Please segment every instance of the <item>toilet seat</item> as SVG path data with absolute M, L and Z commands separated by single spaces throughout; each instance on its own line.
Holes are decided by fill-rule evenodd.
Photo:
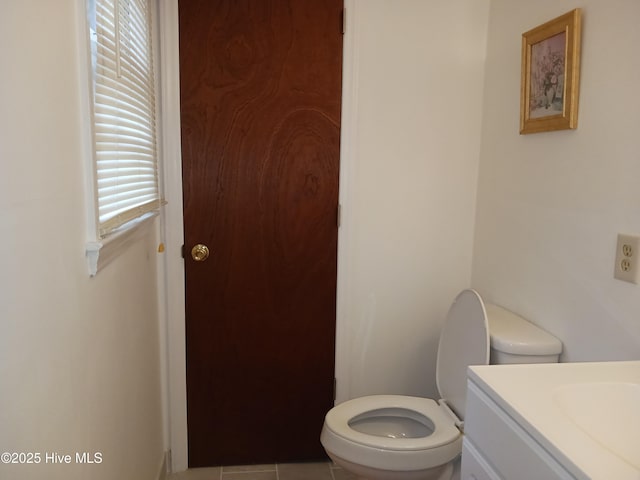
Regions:
M 375 395 L 362 397 L 347 401 L 334 407 L 326 416 L 326 425 L 335 433 L 344 437 L 353 442 L 372 447 L 393 450 L 423 450 L 449 444 L 456 440 L 461 433 L 456 427 L 454 421 L 437 402 L 432 399 L 408 396 L 394 395 Z M 371 414 L 375 415 L 375 411 L 392 409 L 406 410 L 424 418 L 433 426 L 433 432 L 427 436 L 415 438 L 394 438 L 363 433 L 350 427 L 350 422 L 355 418 L 362 415 Z
M 461 452 L 462 434 L 456 427 L 454 419 L 434 399 L 396 395 L 372 395 L 350 400 L 336 406 L 327 414 L 322 434 L 322 441 L 329 452 L 339 453 L 344 460 L 356 462 L 367 449 L 375 454 L 370 456 L 370 467 L 403 471 L 423 469 L 445 464 L 458 456 Z M 425 436 L 414 438 L 393 438 L 363 433 L 352 428 L 349 423 L 357 417 L 369 414 L 375 416 L 377 411 L 390 409 L 406 410 L 413 419 L 422 417 L 433 426 L 433 432 Z

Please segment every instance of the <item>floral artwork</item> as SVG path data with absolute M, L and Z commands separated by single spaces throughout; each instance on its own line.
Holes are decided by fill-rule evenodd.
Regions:
M 577 128 L 579 91 L 581 31 L 581 9 L 575 9 L 522 34 L 522 64 L 520 110 L 520 134 L 526 134 Z
M 564 85 L 566 32 L 563 32 L 532 46 L 531 65 L 530 118 L 537 118 L 560 114 L 563 110 Z

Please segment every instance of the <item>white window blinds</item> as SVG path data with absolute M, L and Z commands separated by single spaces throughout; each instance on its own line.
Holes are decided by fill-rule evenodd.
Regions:
M 151 14 L 148 0 L 90 0 L 89 12 L 92 44 L 92 60 L 94 72 L 93 94 L 94 98 L 94 133 L 99 234 L 101 238 L 125 223 L 158 208 L 160 204 L 158 177 L 156 130 L 155 84 L 151 36 Z

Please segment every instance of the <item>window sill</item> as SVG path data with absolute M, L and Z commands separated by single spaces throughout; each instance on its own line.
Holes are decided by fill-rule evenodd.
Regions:
M 89 275 L 93 277 L 115 259 L 129 245 L 143 238 L 148 232 L 153 223 L 153 219 L 160 214 L 156 211 L 147 214 L 124 225 L 100 241 L 88 242 L 86 246 L 86 255 L 88 263 Z

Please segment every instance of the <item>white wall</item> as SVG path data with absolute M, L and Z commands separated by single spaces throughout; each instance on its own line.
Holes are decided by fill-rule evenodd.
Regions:
M 77 46 L 83 39 L 77 29 L 77 9 L 85 3 L 77 0 L 3 0 L 0 4 L 0 241 L 0 452 L 42 452 L 41 465 L 0 465 L 0 478 L 35 479 L 151 480 L 157 478 L 163 453 L 156 290 L 156 228 L 91 280 L 84 257 L 87 203 L 84 192 L 84 168 Z M 72 455 L 76 452 L 102 452 L 104 462 L 94 466 L 44 464 L 45 451 Z
M 530 1 L 492 0 L 486 71 L 481 159 L 473 268 L 473 285 L 489 299 L 513 309 L 559 337 L 565 344 L 564 361 L 640 359 L 640 287 L 613 279 L 615 245 L 617 232 L 640 233 L 640 134 L 640 95 L 637 88 L 640 75 L 640 57 L 636 49 L 640 42 L 640 3 L 635 0 Z M 519 136 L 520 37 L 523 32 L 578 6 L 583 7 L 583 35 L 579 124 L 577 130 Z
M 462 0 L 445 2 L 362 0 L 347 4 L 349 23 L 346 39 L 341 199 L 345 219 L 340 233 L 337 365 L 338 401 L 365 394 L 384 393 L 435 395 L 435 362 L 440 325 L 453 298 L 462 289 L 469 286 L 474 223 L 488 1 Z

